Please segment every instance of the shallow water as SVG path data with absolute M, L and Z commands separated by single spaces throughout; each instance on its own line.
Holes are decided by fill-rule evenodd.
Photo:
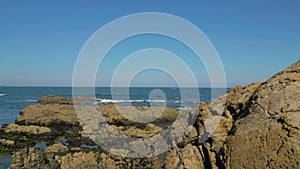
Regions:
M 5 155 L 0 155 L 0 169 L 4 168 L 5 169 L 9 167 L 12 160 L 12 158 L 10 154 L 3 154 Z

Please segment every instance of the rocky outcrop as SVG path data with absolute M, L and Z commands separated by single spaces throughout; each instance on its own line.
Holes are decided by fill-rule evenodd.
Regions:
M 22 168 L 26 169 L 30 169 L 34 168 L 39 169 L 49 169 L 60 168 L 60 167 L 59 163 L 55 160 L 53 158 L 55 157 L 48 156 L 48 157 L 44 155 L 43 151 L 37 148 L 27 148 L 13 154 L 13 160 L 9 168 L 12 169 Z
M 110 124 L 121 125 L 140 125 L 137 123 L 141 122 L 141 123 L 149 121 L 152 123 L 156 123 L 171 122 L 175 121 L 179 113 L 179 111 L 168 107 L 152 107 L 152 109 L 148 109 L 150 108 L 145 106 L 140 107 L 126 106 L 119 106 L 115 104 L 107 104 L 105 105 L 101 105 L 99 106 L 99 110 L 105 118 L 105 121 Z M 118 113 L 122 111 L 122 114 Z M 125 117 L 130 117 L 130 119 L 129 119 Z
M 74 111 L 74 107 L 71 105 L 62 105 L 48 104 L 46 105 L 38 104 L 36 105 L 31 105 L 27 107 L 20 111 L 20 115 L 16 119 L 16 124 L 23 125 L 27 125 L 25 126 L 32 125 L 43 126 L 53 128 L 58 128 L 59 129 L 65 127 L 78 126 L 79 124 L 77 117 Z
M 21 134 L 36 135 L 40 135 L 52 133 L 52 131 L 51 129 L 47 127 L 33 126 L 34 125 L 27 126 L 23 126 L 15 124 L 8 124 L 10 125 L 5 125 L 2 129 L 4 133 L 16 133 Z
M 39 105 L 30 106 L 22 110 L 16 121 L 17 125 L 6 125 L 1 131 L 4 137 L 0 136 L 0 147 L 7 147 L 17 145 L 21 141 L 11 135 L 5 135 L 5 133 L 20 133 L 38 135 L 45 133 L 50 129 L 52 133 L 61 134 L 68 140 L 68 145 L 60 143 L 56 141 L 48 142 L 49 146 L 44 150 L 37 148 L 26 148 L 16 152 L 10 168 L 175 168 L 224 168 L 228 169 L 243 168 L 300 168 L 300 61 L 287 68 L 287 69 L 278 73 L 268 80 L 261 83 L 254 83 L 245 87 L 239 86 L 228 91 L 225 95 L 220 97 L 211 103 L 203 103 L 189 112 L 188 116 L 197 116 L 195 124 L 185 127 L 186 121 L 174 121 L 180 112 L 174 109 L 157 107 L 156 108 L 119 106 L 113 104 L 101 105 L 97 108 L 102 114 L 107 124 L 97 123 L 98 113 L 93 111 L 96 109 L 86 105 L 79 108 L 86 115 L 81 117 L 83 130 L 79 125 L 75 110 L 70 100 L 54 96 L 48 96 L 41 99 Z M 173 123 L 166 128 L 171 133 L 167 139 L 172 140 L 170 150 L 162 154 L 147 158 L 130 158 L 114 154 L 114 152 L 121 151 L 127 152 L 132 151 L 151 154 L 150 150 L 158 151 L 160 147 L 156 145 L 148 145 L 138 140 L 129 143 L 125 149 L 112 149 L 108 152 L 95 145 L 91 139 L 89 133 L 98 132 L 100 125 L 109 125 L 114 130 L 131 137 L 140 138 L 153 138 L 164 131 L 163 127 L 156 126 L 162 122 L 168 122 Z M 177 133 L 185 133 L 186 137 L 177 140 Z M 156 121 L 144 123 L 140 122 L 150 120 L 155 117 Z M 95 123 L 84 124 L 85 120 L 94 121 Z M 102 141 L 108 143 L 112 141 L 108 139 Z M 54 132 L 58 130 L 63 128 L 63 132 Z M 88 102 L 94 101 L 82 97 Z M 111 133 L 106 133 L 109 139 Z M 126 119 L 127 115 L 132 119 Z M 118 110 L 123 111 L 121 115 Z
M 64 98 L 54 95 L 48 95 L 50 96 L 45 96 L 39 99 L 38 102 L 41 104 L 59 104 L 72 105 L 73 103 L 73 99 L 71 98 Z
M 277 74 L 259 86 L 246 104 L 247 108 L 240 112 L 240 118 L 236 120 L 224 147 L 224 161 L 227 167 L 232 168 L 239 168 L 243 167 L 250 168 L 300 168 L 300 140 L 299 142 L 300 131 L 300 61 L 285 70 Z

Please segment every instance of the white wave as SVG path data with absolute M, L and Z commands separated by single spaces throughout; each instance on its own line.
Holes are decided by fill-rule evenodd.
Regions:
M 0 92 L 0 96 L 5 96 L 7 94 L 1 94 Z
M 158 103 L 163 103 L 167 101 L 165 100 L 147 100 L 147 102 Z
M 194 107 L 180 107 L 177 109 L 184 111 L 189 111 Z
M 131 103 L 144 102 L 159 103 L 166 102 L 166 100 L 120 100 L 104 99 L 97 99 L 98 102 L 103 103 Z

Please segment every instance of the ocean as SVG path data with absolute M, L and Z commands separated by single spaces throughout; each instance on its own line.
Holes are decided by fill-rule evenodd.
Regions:
M 164 103 L 168 106 L 177 109 L 183 109 L 186 107 L 181 107 L 183 101 L 185 106 L 192 107 L 201 102 L 209 102 L 214 99 L 225 93 L 228 89 L 222 89 L 200 88 L 198 90 L 201 98 L 194 98 L 192 97 L 194 93 L 191 93 L 191 97 L 185 94 L 185 98 L 181 98 L 181 92 L 180 88 L 165 87 L 161 88 L 149 87 L 133 87 L 129 88 L 129 99 L 122 97 L 122 92 L 127 88 L 116 88 L 113 96 L 110 87 L 96 87 L 95 90 L 96 98 L 100 98 L 102 103 L 113 102 L 117 104 L 140 106 L 148 106 L 152 103 L 157 103 L 159 106 L 159 103 Z M 20 110 L 31 104 L 38 104 L 37 100 L 43 96 L 54 94 L 63 97 L 72 98 L 72 87 L 0 87 L 0 127 L 4 124 L 14 123 L 16 116 L 18 116 Z M 159 96 L 154 99 L 149 98 L 150 92 L 156 89 L 159 89 L 164 93 L 165 97 Z M 196 90 L 190 89 L 191 92 Z M 190 91 L 187 87 L 186 91 Z
M 168 87 L 156 88 L 158 87 L 129 87 L 129 97 L 125 97 L 124 92 L 127 88 L 114 88 L 113 95 L 110 87 L 96 87 L 95 92 L 96 98 L 101 99 L 101 102 L 104 103 L 112 102 L 117 104 L 126 105 L 142 106 L 159 105 L 164 104 L 167 106 L 177 109 L 185 109 L 196 105 L 202 102 L 210 102 L 214 99 L 224 94 L 229 89 L 221 89 L 201 88 L 197 89 L 200 95 L 200 98 L 193 98 L 195 89 L 186 88 L 183 90 L 190 91 L 190 95 L 186 91 L 185 97 L 182 97 L 181 94 L 182 89 L 178 88 Z M 0 128 L 4 124 L 10 124 L 15 122 L 15 118 L 19 115 L 19 111 L 29 105 L 34 104 L 38 104 L 37 100 L 43 96 L 53 94 L 64 97 L 71 98 L 72 96 L 72 87 L 0 87 Z M 5 155 L 0 158 L 0 162 L 4 168 L 8 167 L 10 162 L 10 155 Z M 153 98 L 149 97 L 152 91 L 156 90 L 157 89 L 163 92 L 164 95 L 158 95 Z M 183 102 L 184 102 L 185 107 L 181 107 Z

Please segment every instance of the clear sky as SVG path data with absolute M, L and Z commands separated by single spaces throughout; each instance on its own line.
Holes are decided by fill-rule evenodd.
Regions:
M 273 0 L 248 0 L 224 1 L 174 0 L 170 1 L 148 0 L 74 1 L 50 0 L 46 1 L 32 0 L 21 1 L 9 0 L 1 0 L 0 5 L 0 85 L 23 85 L 70 86 L 75 62 L 82 47 L 91 35 L 101 27 L 113 20 L 126 15 L 141 12 L 160 12 L 173 14 L 183 18 L 194 24 L 206 34 L 218 52 L 223 64 L 229 86 L 242 85 L 265 80 L 277 72 L 300 59 L 300 1 L 296 0 L 285 1 Z M 128 42 L 132 45 L 120 44 L 105 59 L 108 64 L 99 69 L 99 77 L 97 77 L 97 85 L 109 85 L 109 76 L 115 68 L 107 65 L 116 65 L 126 54 L 145 47 L 158 47 L 178 53 L 184 61 L 189 62 L 187 58 L 190 54 L 186 49 L 176 47 L 180 44 L 161 37 L 149 36 L 131 38 Z M 135 79 L 137 85 L 167 85 L 173 80 L 155 71 L 150 71 Z M 201 76 L 203 69 L 198 64 L 190 63 L 189 65 L 195 74 Z M 206 85 L 205 78 L 199 80 L 201 85 Z

